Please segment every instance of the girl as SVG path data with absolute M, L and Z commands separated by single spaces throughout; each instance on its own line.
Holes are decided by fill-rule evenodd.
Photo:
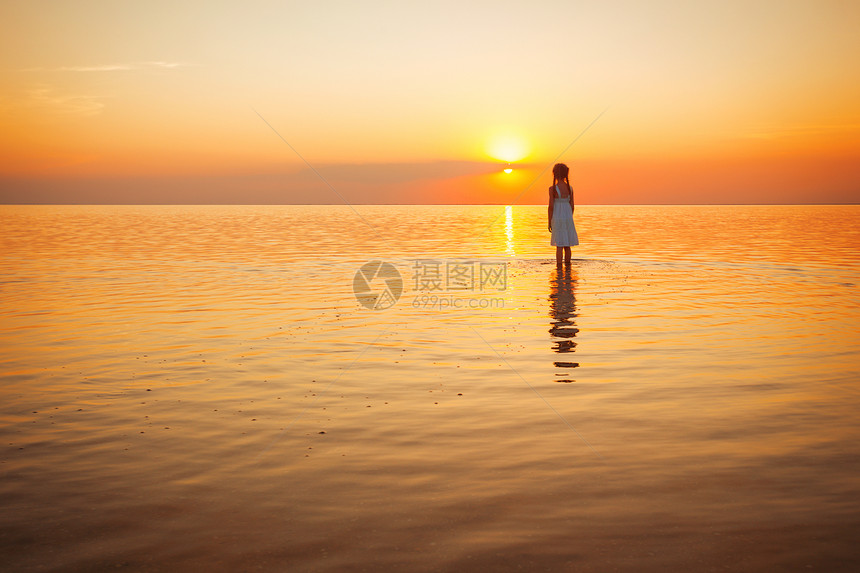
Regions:
M 579 244 L 577 233 L 573 219 L 574 203 L 569 178 L 569 167 L 562 163 L 557 163 L 553 169 L 553 185 L 549 189 L 548 218 L 548 227 L 551 234 L 551 245 L 556 246 L 556 260 L 559 267 L 562 263 L 562 248 L 564 251 L 564 262 L 569 265 L 571 261 L 571 247 Z

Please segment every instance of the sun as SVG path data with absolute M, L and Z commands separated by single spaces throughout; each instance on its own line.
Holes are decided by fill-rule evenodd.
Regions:
M 506 134 L 494 135 L 488 142 L 486 148 L 487 154 L 496 159 L 509 163 L 520 161 L 528 155 L 529 149 L 528 145 L 525 139 L 516 135 Z

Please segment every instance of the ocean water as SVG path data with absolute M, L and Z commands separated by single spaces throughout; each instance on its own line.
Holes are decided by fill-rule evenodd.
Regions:
M 17 571 L 475 571 L 857 570 L 860 560 L 860 206 L 581 206 L 574 213 L 581 241 L 569 268 L 557 269 L 541 206 L 0 206 L 0 570 Z

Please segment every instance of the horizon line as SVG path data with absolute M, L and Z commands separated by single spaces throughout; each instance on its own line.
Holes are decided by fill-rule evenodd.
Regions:
M 328 207 L 335 206 L 349 207 L 342 203 L 91 203 L 87 202 L 73 203 L 26 203 L 0 202 L 0 206 L 324 206 Z M 578 203 L 574 206 L 856 206 L 860 205 L 860 201 L 855 202 L 820 202 L 798 203 L 656 203 Z M 534 206 L 545 207 L 546 203 L 517 204 L 503 203 L 363 203 L 353 202 L 352 205 L 373 206 Z

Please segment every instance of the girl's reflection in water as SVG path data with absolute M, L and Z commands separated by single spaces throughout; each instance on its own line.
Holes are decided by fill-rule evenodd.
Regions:
M 550 313 L 551 319 L 549 332 L 551 335 L 553 351 L 560 354 L 574 353 L 576 345 L 575 337 L 579 330 L 575 326 L 574 317 L 576 317 L 575 290 L 577 279 L 576 270 L 569 265 L 556 267 L 550 277 Z M 565 356 L 565 361 L 555 361 L 553 365 L 564 370 L 555 375 L 560 378 L 556 382 L 569 383 L 575 381 L 570 378 L 572 368 L 579 367 L 578 363 L 570 361 L 571 356 Z

